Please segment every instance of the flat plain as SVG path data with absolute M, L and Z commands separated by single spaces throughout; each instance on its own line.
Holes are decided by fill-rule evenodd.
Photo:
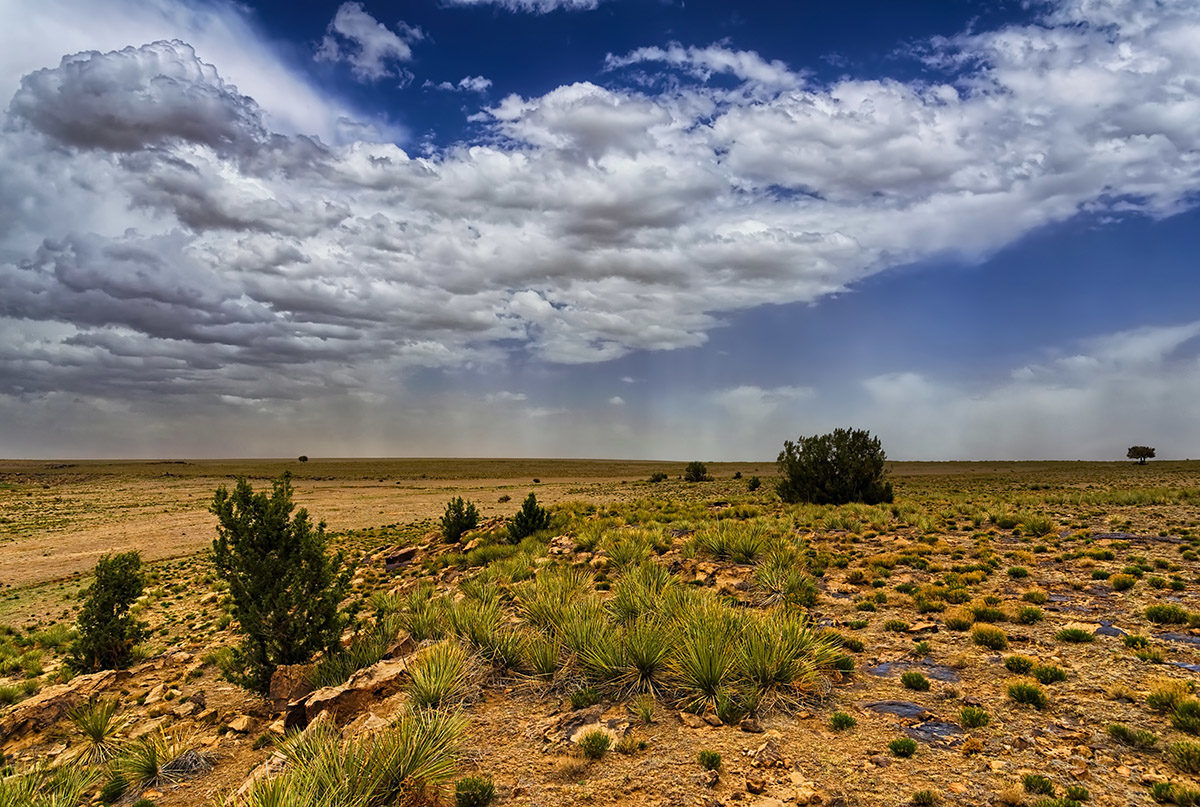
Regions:
M 327 526 L 356 569 L 350 605 L 359 623 L 350 645 L 392 616 L 410 641 L 405 664 L 418 664 L 437 647 L 462 649 L 465 684 L 452 700 L 464 722 L 449 787 L 468 774 L 492 778 L 498 804 L 1034 804 L 1047 798 L 1113 805 L 1185 802 L 1197 792 L 1200 717 L 1188 719 L 1200 662 L 1200 462 L 1104 463 L 892 463 L 893 505 L 784 505 L 773 492 L 774 463 L 709 463 L 710 482 L 682 482 L 683 463 L 570 460 L 379 459 L 313 460 L 0 463 L 0 720 L 2 748 L 15 771 L 43 761 L 75 760 L 85 742 L 61 703 L 86 676 L 72 678 L 62 662 L 88 571 L 104 553 L 137 549 L 148 562 L 149 590 L 136 608 L 152 631 L 133 668 L 86 693 L 118 704 L 123 745 L 159 734 L 207 761 L 189 774 L 139 782 L 120 798 L 166 805 L 208 805 L 231 794 L 287 741 L 279 711 L 221 679 L 226 647 L 237 640 L 226 591 L 207 557 L 215 522 L 207 507 L 217 486 L 245 475 L 258 489 L 286 470 L 293 475 L 296 503 Z M 415 696 L 411 674 L 402 670 L 393 681 L 335 716 L 340 736 L 352 745 L 400 715 Z M 707 696 L 683 672 L 679 637 L 700 637 L 690 608 L 731 628 L 712 648 L 729 675 Z M 783 633 L 809 642 L 799 668 L 762 675 L 751 640 Z M 442 542 L 436 524 L 450 496 L 476 501 L 486 527 L 457 545 Z M 501 524 L 531 491 L 552 510 L 551 528 L 518 544 L 507 543 Z M 634 664 L 633 638 L 676 622 L 658 671 Z M 615 747 L 589 760 L 584 734 L 599 730 Z M 590 614 L 572 622 L 543 607 L 553 588 L 562 612 Z M 701 750 L 721 755 L 712 772 L 697 761 Z M 96 765 L 94 795 L 110 774 Z

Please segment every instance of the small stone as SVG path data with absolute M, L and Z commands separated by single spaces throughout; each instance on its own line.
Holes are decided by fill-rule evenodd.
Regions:
M 748 776 L 745 781 L 745 787 L 746 791 L 752 794 L 761 794 L 765 792 L 766 788 L 766 783 L 764 779 L 758 776 Z
M 763 729 L 756 719 L 752 718 L 745 718 L 740 721 L 739 726 L 740 730 L 747 733 L 763 733 Z
M 691 728 L 704 728 L 707 724 L 704 719 L 697 715 L 687 712 L 682 711 L 678 713 L 680 719 L 683 724 Z
M 238 733 L 244 734 L 249 732 L 253 725 L 254 719 L 248 715 L 239 715 L 230 720 L 227 725 L 229 730 Z
M 885 768 L 892 764 L 892 760 L 890 758 L 880 754 L 877 754 L 870 757 L 871 763 L 880 768 Z
M 143 705 L 148 706 L 158 703 L 163 700 L 165 694 L 166 688 L 164 684 L 159 684 L 151 689 L 150 689 L 146 697 L 143 702 Z
M 958 794 L 962 794 L 966 793 L 968 789 L 966 785 L 960 782 L 955 782 L 948 785 L 947 789 L 952 792 Z
M 704 715 L 704 721 L 709 725 L 715 727 L 719 727 L 723 725 L 721 719 L 714 714 L 709 713 Z
M 716 786 L 719 781 L 719 773 L 715 770 L 710 770 L 695 774 L 692 778 L 694 783 L 705 788 L 710 789 Z

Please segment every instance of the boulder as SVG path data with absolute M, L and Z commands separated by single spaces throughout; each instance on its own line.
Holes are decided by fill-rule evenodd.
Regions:
M 338 726 L 344 725 L 374 701 L 388 697 L 400 689 L 408 667 L 407 658 L 382 660 L 371 666 L 358 671 L 344 684 L 316 690 L 299 701 L 294 701 L 289 705 L 286 719 L 289 729 L 298 723 L 297 707 L 302 704 L 305 725 L 323 711 L 328 711 Z
M 417 547 L 411 545 L 406 547 L 399 549 L 383 558 L 385 571 L 391 572 L 404 567 L 410 563 L 417 553 Z
M 313 689 L 310 679 L 316 664 L 304 664 L 282 665 L 276 668 L 270 680 L 268 696 L 275 711 L 281 711 L 291 702 L 299 699 L 311 693 Z

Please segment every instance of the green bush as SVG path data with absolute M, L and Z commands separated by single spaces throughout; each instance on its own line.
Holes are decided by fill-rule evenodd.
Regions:
M 1035 624 L 1041 621 L 1044 617 L 1044 613 L 1040 607 L 1030 605 L 1022 607 L 1018 610 L 1016 621 L 1020 624 L 1027 625 Z
M 665 481 L 668 479 L 668 475 L 663 472 L 653 472 L 649 478 L 648 481 L 653 484 L 657 484 Z
M 1012 655 L 1005 658 L 1004 665 L 1010 672 L 1021 675 L 1025 674 L 1032 668 L 1034 663 L 1032 659 L 1022 655 Z
M 722 763 L 722 757 L 720 753 L 710 750 L 700 750 L 698 757 L 698 761 L 701 767 L 707 770 L 716 770 L 720 768 Z
M 611 747 L 612 741 L 611 735 L 607 731 L 597 728 L 584 733 L 579 742 L 579 747 L 584 756 L 591 760 L 597 760 L 603 757 Z
M 1017 579 L 1028 577 L 1029 573 L 1028 568 L 1017 566 L 1008 568 L 1007 572 L 1010 577 Z
M 1013 701 L 1022 705 L 1028 705 L 1040 710 L 1046 708 L 1047 700 L 1044 692 L 1039 685 L 1023 682 L 1014 682 L 1008 686 L 1008 697 Z
M 757 476 L 753 476 L 749 478 L 747 485 L 748 490 L 751 492 L 757 491 L 761 486 L 761 479 Z
M 1154 605 L 1150 606 L 1145 609 L 1145 615 L 1148 620 L 1157 624 L 1184 624 L 1188 622 L 1188 613 L 1185 609 L 1173 604 L 1167 604 L 1163 605 Z
M 1090 793 L 1087 788 L 1081 785 L 1068 785 L 1065 789 L 1066 798 L 1078 802 L 1084 802 L 1090 800 Z
M 1007 649 L 1008 645 L 1007 637 L 1003 630 L 989 624 L 976 624 L 971 631 L 972 640 L 976 644 L 996 651 Z
M 917 749 L 917 744 L 913 739 L 906 737 L 900 737 L 889 742 L 888 747 L 890 752 L 896 757 L 907 758 L 913 756 Z
M 698 461 L 692 461 L 687 464 L 684 473 L 684 480 L 688 482 L 695 483 L 709 481 L 709 478 L 706 465 Z
M 836 731 L 841 731 L 850 729 L 857 725 L 857 720 L 852 716 L 847 713 L 840 711 L 835 711 L 830 718 L 830 727 Z
M 213 543 L 213 560 L 220 577 L 228 583 L 233 613 L 245 637 L 235 652 L 228 676 L 235 682 L 255 692 L 266 693 L 274 669 L 280 665 L 306 663 L 319 652 L 335 653 L 346 620 L 338 608 L 349 589 L 350 570 L 343 568 L 342 554 L 331 555 L 323 521 L 314 529 L 304 507 L 293 516 L 291 477 L 286 472 L 273 483 L 272 494 L 255 493 L 245 478 L 239 478 L 232 495 L 223 484 L 216 492 L 210 509 L 218 518 L 217 538 Z
M 1082 628 L 1064 628 L 1055 633 L 1055 638 L 1062 642 L 1071 643 L 1089 643 L 1094 641 L 1094 636 L 1092 632 Z
M 93 583 L 86 591 L 86 599 L 78 616 L 78 635 L 70 648 L 70 665 L 77 670 L 86 671 L 126 667 L 132 661 L 133 647 L 146 637 L 145 626 L 129 611 L 144 589 L 140 555 L 136 551 L 103 556 L 95 566 Z
M 458 780 L 455 785 L 455 799 L 457 807 L 486 807 L 494 799 L 495 789 L 492 781 L 489 777 L 479 776 L 469 776 Z
M 1125 591 L 1130 589 L 1136 584 L 1136 577 L 1126 574 L 1115 574 L 1108 578 L 1111 585 L 1117 591 Z
M 1037 774 L 1025 774 L 1022 781 L 1025 792 L 1030 794 L 1039 795 L 1053 796 L 1055 791 L 1054 785 L 1047 777 Z
M 979 728 L 987 726 L 990 722 L 990 716 L 983 708 L 971 706 L 964 706 L 960 712 L 960 720 L 963 725 L 968 728 Z
M 479 520 L 479 515 L 475 504 L 460 497 L 454 497 L 447 504 L 440 522 L 442 534 L 447 542 L 458 542 L 464 532 L 477 527 Z
M 901 682 L 907 688 L 917 691 L 928 691 L 930 688 L 930 682 L 924 675 L 919 672 L 913 671 L 907 671 L 901 675 Z
M 573 690 L 569 695 L 569 700 L 573 709 L 577 710 L 589 707 L 600 701 L 600 695 L 595 688 L 589 687 L 584 687 Z
M 1030 671 L 1033 677 L 1042 684 L 1047 685 L 1060 682 L 1067 680 L 1067 675 L 1066 671 L 1059 667 L 1054 665 L 1035 665 Z
M 902 620 L 892 619 L 884 622 L 883 626 L 884 630 L 891 632 L 906 632 L 910 627 L 908 623 Z
M 514 515 L 508 526 L 510 541 L 514 544 L 535 533 L 548 528 L 550 524 L 550 516 L 546 509 L 538 505 L 535 494 L 531 492 L 524 500 L 521 510 Z
M 1168 756 L 1174 766 L 1183 772 L 1193 774 L 1200 774 L 1200 743 L 1184 740 L 1173 743 L 1167 750 Z
M 925 789 L 914 793 L 910 803 L 915 807 L 936 807 L 942 803 L 941 797 L 936 791 Z
M 1179 701 L 1175 706 L 1170 718 L 1172 726 L 1181 731 L 1195 735 L 1200 734 L 1200 700 L 1192 698 L 1187 698 Z
M 857 501 L 873 504 L 893 501 L 892 484 L 885 480 L 885 455 L 878 438 L 872 438 L 866 430 L 838 428 L 832 433 L 799 438 L 797 442 L 786 441 L 777 461 L 781 478 L 777 485 L 777 493 L 787 503 L 808 502 L 819 504 L 842 504 Z

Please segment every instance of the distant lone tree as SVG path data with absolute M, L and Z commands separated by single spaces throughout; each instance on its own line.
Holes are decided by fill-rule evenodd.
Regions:
M 706 481 L 709 479 L 706 465 L 698 460 L 688 463 L 685 469 L 684 476 L 685 481 L 692 483 Z
M 546 509 L 538 505 L 535 494 L 531 492 L 523 502 L 521 510 L 516 513 L 509 524 L 508 529 L 511 542 L 516 543 L 533 534 L 550 526 L 550 516 Z
M 1137 460 L 1139 464 L 1145 464 L 1146 460 L 1155 458 L 1156 452 L 1154 447 L 1136 445 L 1130 447 L 1127 451 L 1127 458 Z
M 309 459 L 307 455 L 301 455 L 297 458 L 299 462 L 304 463 L 308 462 L 308 458 Z
M 78 615 L 78 637 L 71 646 L 70 665 L 77 670 L 85 672 L 125 667 L 131 662 L 133 647 L 145 637 L 145 627 L 129 611 L 144 589 L 140 555 L 136 551 L 119 554 L 102 556 L 95 567 L 93 584 L 86 590 L 87 597 Z
M 781 479 L 777 484 L 777 492 L 784 501 L 791 503 L 842 504 L 850 502 L 880 503 L 893 501 L 893 485 L 885 480 L 885 454 L 878 439 L 873 437 L 865 430 L 838 428 L 832 433 L 799 438 L 796 442 L 786 441 L 777 461 Z
M 457 542 L 464 532 L 478 526 L 479 515 L 475 504 L 460 497 L 454 497 L 447 504 L 441 523 L 442 534 L 447 542 Z
M 255 692 L 266 693 L 273 671 L 280 665 L 309 662 L 318 652 L 336 650 L 345 621 L 338 607 L 349 589 L 349 569 L 343 569 L 343 556 L 329 554 L 324 522 L 313 528 L 305 509 L 294 511 L 289 473 L 285 473 L 273 483 L 272 494 L 255 493 L 245 478 L 239 478 L 232 495 L 223 484 L 216 492 L 210 509 L 218 518 L 217 538 L 213 543 L 213 561 L 220 576 L 229 583 L 234 615 L 244 636 L 230 667 L 229 679 Z

